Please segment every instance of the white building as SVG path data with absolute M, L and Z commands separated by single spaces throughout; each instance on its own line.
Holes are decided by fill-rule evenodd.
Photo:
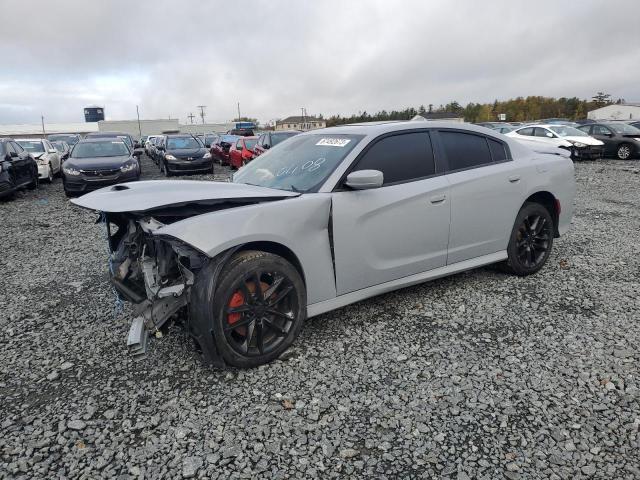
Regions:
M 294 130 L 307 131 L 326 127 L 326 120 L 310 116 L 291 116 L 276 122 L 275 130 Z
M 60 134 L 64 133 L 85 135 L 88 133 L 98 131 L 98 124 L 94 122 L 79 122 L 75 123 L 44 123 L 44 132 L 46 135 L 53 134 Z M 21 138 L 43 138 L 43 125 L 39 123 L 37 124 L 10 124 L 0 125 L 0 137 Z
M 605 106 L 588 112 L 587 119 L 600 120 L 636 120 L 640 119 L 640 103 L 623 103 L 621 104 L 614 104 Z

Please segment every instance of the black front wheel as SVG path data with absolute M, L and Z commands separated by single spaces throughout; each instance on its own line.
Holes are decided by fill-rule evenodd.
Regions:
M 525 203 L 517 215 L 507 249 L 508 259 L 503 265 L 508 272 L 523 276 L 533 274 L 540 270 L 548 259 L 552 248 L 554 235 L 554 224 L 550 213 L 543 205 L 536 203 Z
M 298 335 L 306 317 L 306 292 L 304 283 L 297 269 L 282 257 L 262 251 L 243 251 L 234 255 L 220 273 L 214 292 L 212 286 L 212 274 L 206 269 L 201 272 L 194 287 L 202 292 L 191 297 L 200 304 L 192 305 L 192 310 L 203 316 L 198 323 L 208 324 L 217 348 L 227 365 L 244 368 L 256 367 L 274 360 L 290 346 Z
M 623 143 L 618 146 L 618 147 L 616 151 L 617 158 L 621 160 L 627 160 L 631 158 L 633 153 L 633 147 L 627 143 Z

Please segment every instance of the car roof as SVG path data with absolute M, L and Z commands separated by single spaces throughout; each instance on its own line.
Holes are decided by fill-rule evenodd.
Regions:
M 34 142 L 39 141 L 41 142 L 46 139 L 34 138 L 15 138 L 14 141 L 30 141 Z
M 115 138 L 115 140 L 125 144 L 126 146 L 126 143 L 117 137 L 112 136 L 110 137 L 91 137 L 82 139 L 77 143 L 95 143 L 109 141 L 114 141 Z
M 368 135 L 375 136 L 391 132 L 426 128 L 435 129 L 455 129 L 468 131 L 482 134 L 501 135 L 489 128 L 468 123 L 445 121 L 432 121 L 408 120 L 410 121 L 384 122 L 374 122 L 349 124 L 304 132 L 300 135 L 320 135 L 343 134 L 349 134 Z

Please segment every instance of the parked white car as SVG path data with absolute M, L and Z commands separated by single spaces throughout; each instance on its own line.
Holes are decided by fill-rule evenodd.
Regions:
M 38 173 L 39 179 L 53 182 L 53 176 L 61 174 L 61 167 L 62 163 L 61 156 L 57 149 L 47 139 L 16 139 L 17 143 L 21 145 L 26 151 L 34 157 L 38 165 Z
M 563 148 L 571 151 L 571 157 L 577 159 L 591 159 L 602 158 L 604 151 L 604 146 L 603 142 L 592 137 L 580 130 L 571 126 L 559 124 L 552 124 L 548 125 L 532 125 L 522 127 L 506 134 L 508 136 L 524 142 L 530 146 L 537 144 L 541 144 Z
M 152 135 L 148 136 L 145 142 L 143 147 L 146 154 L 150 156 L 151 148 L 151 147 L 153 143 L 153 139 L 154 139 L 159 136 L 157 135 Z

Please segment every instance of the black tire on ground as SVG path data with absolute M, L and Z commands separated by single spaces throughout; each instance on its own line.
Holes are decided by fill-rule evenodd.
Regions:
M 39 179 L 37 169 L 33 174 L 33 179 L 29 184 L 28 183 L 26 188 L 29 190 L 36 190 L 39 184 Z
M 49 162 L 48 167 L 48 172 L 47 181 L 48 183 L 52 183 L 54 178 L 54 174 L 53 171 L 52 166 Z
M 170 172 L 166 163 L 166 161 L 163 161 L 161 166 L 161 170 L 166 178 L 172 176 L 172 173 Z
M 553 219 L 549 211 L 542 204 L 526 202 L 518 213 L 512 230 L 507 249 L 508 259 L 500 265 L 505 272 L 521 276 L 525 276 L 535 273 L 541 269 L 547 261 L 552 249 L 554 234 L 554 228 Z
M 622 160 L 626 160 L 630 159 L 633 155 L 634 151 L 633 146 L 627 143 L 623 143 L 619 144 L 616 150 L 616 155 L 618 159 Z
M 243 251 L 232 256 L 224 267 L 214 284 L 215 265 L 211 264 L 199 273 L 193 288 L 197 290 L 192 296 L 191 314 L 200 316 L 195 321 L 200 325 L 205 325 L 208 331 L 212 332 L 217 350 L 228 365 L 243 368 L 255 367 L 269 362 L 280 356 L 293 342 L 298 335 L 306 318 L 306 292 L 303 280 L 295 267 L 282 257 L 261 251 Z

